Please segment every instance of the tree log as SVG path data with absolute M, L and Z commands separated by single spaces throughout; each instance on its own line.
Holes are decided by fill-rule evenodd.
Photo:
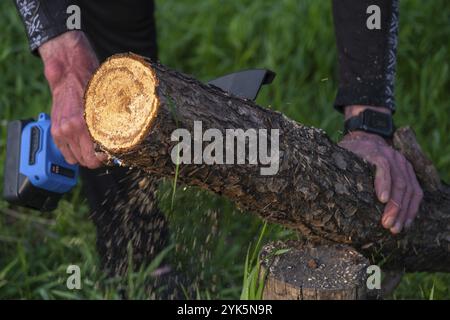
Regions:
M 424 190 L 424 198 L 414 225 L 407 231 L 395 237 L 382 227 L 380 221 L 384 206 L 376 200 L 373 183 L 374 167 L 332 142 L 322 130 L 305 126 L 287 118 L 283 114 L 257 105 L 252 101 L 241 99 L 149 60 L 132 54 L 113 56 L 103 64 L 92 77 L 85 94 L 85 119 L 91 135 L 100 149 L 113 157 L 120 159 L 123 165 L 140 168 L 150 174 L 162 177 L 177 177 L 178 182 L 212 191 L 231 199 L 238 207 L 256 214 L 263 219 L 296 230 L 308 241 L 348 244 L 385 269 L 412 271 L 450 271 L 450 189 L 441 183 L 434 168 L 422 153 L 409 129 L 397 130 L 395 144 L 412 163 Z M 279 129 L 279 172 L 275 175 L 261 175 L 261 163 L 232 165 L 222 164 L 181 164 L 178 169 L 171 158 L 172 149 L 178 145 L 178 141 L 171 141 L 172 132 L 179 127 L 193 133 L 194 121 L 201 121 L 203 130 L 214 128 L 225 134 L 226 129 Z

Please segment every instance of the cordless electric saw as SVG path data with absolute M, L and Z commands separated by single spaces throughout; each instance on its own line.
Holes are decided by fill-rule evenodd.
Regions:
M 71 165 L 67 163 L 53 141 L 50 131 L 50 117 L 44 113 L 40 113 L 37 120 L 16 120 L 8 123 L 7 136 L 6 161 L 4 167 L 4 199 L 13 204 L 43 211 L 50 211 L 56 208 L 61 197 L 76 185 L 79 169 L 78 165 Z M 262 85 L 271 83 L 275 76 L 274 72 L 262 69 L 253 69 L 230 74 L 211 81 L 207 83 L 233 95 L 250 100 L 255 100 Z

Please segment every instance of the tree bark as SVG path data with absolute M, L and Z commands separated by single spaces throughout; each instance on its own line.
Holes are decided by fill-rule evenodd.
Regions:
M 101 149 L 110 155 L 121 160 L 123 165 L 139 168 L 151 174 L 164 177 L 177 177 L 178 182 L 212 191 L 231 199 L 238 207 L 256 214 L 263 219 L 296 230 L 308 241 L 349 244 L 369 258 L 374 263 L 383 264 L 381 268 L 410 271 L 450 271 L 450 189 L 439 181 L 436 171 L 420 150 L 411 131 L 407 129 L 398 130 L 394 143 L 412 163 L 424 190 L 424 197 L 419 214 L 410 230 L 395 237 L 382 228 L 380 221 L 384 206 L 377 201 L 373 188 L 374 167 L 363 160 L 332 142 L 322 130 L 305 126 L 287 118 L 283 114 L 257 105 L 253 102 L 232 96 L 215 87 L 206 85 L 190 77 L 135 55 L 121 55 L 113 57 L 103 64 L 93 77 L 87 89 L 85 99 L 85 115 L 90 133 Z M 191 164 L 181 164 L 178 169 L 171 158 L 171 151 L 179 143 L 171 140 L 172 131 L 180 127 L 193 133 L 194 121 L 201 121 L 203 130 L 214 128 L 225 134 L 226 129 L 279 129 L 279 172 L 275 175 L 261 175 L 261 165 Z M 127 136 L 127 130 L 120 128 L 107 130 L 109 121 L 122 118 L 125 128 L 130 127 L 129 122 L 141 123 Z M 130 61 L 139 62 L 141 70 L 126 67 Z M 116 87 L 112 90 L 106 82 L 114 81 Z M 123 148 L 117 143 L 118 139 L 126 142 Z M 126 73 L 127 81 L 121 81 L 121 76 Z M 155 89 L 142 91 L 152 85 Z M 137 105 L 140 115 L 133 111 Z M 142 117 L 150 119 L 142 124 Z

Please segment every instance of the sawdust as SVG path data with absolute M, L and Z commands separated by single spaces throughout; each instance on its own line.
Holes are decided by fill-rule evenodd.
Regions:
M 285 243 L 280 242 L 268 244 L 263 248 L 261 257 L 263 266 L 270 271 L 271 276 L 282 281 L 298 287 L 309 288 L 313 289 L 317 288 L 333 290 L 340 290 L 348 288 L 359 287 L 361 279 L 365 278 L 366 269 L 369 264 L 368 260 L 352 248 L 345 245 L 325 245 L 318 247 L 307 245 L 300 245 L 293 241 Z M 287 248 L 291 249 L 287 253 L 280 255 L 275 255 L 276 251 Z

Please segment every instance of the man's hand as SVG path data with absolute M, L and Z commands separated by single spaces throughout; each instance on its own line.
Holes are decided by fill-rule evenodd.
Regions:
M 96 157 L 94 146 L 88 131 L 83 115 L 83 94 L 89 79 L 99 64 L 95 54 L 86 36 L 80 31 L 70 31 L 48 41 L 38 49 L 44 63 L 44 72 L 52 93 L 51 133 L 55 143 L 67 162 L 71 164 L 77 164 L 93 169 L 101 166 L 102 156 Z
M 412 166 L 405 158 L 402 154 L 395 150 L 380 136 L 360 131 L 355 131 L 346 135 L 338 145 L 356 154 L 376 166 L 375 189 L 378 198 L 382 203 L 386 203 L 385 209 L 381 221 L 383 226 L 394 234 L 400 233 L 404 227 L 408 228 L 417 214 L 423 195 L 422 190 L 418 182 Z M 350 106 L 345 108 L 345 115 L 346 119 L 357 114 L 366 108 L 371 108 L 366 106 Z M 390 110 L 382 108 L 376 108 L 377 111 L 383 110 L 388 113 Z

